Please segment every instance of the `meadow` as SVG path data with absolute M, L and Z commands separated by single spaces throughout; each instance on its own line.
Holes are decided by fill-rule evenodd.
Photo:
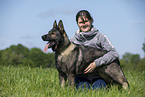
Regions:
M 69 86 L 64 87 L 60 87 L 59 84 L 58 72 L 57 71 L 55 68 L 34 68 L 27 66 L 7 66 L 9 67 L 4 66 L 0 66 L 0 97 L 145 97 L 145 90 L 144 92 L 145 86 L 145 71 L 141 72 L 132 70 L 124 71 L 124 73 L 130 85 L 130 89 L 126 90 L 122 89 L 118 89 L 118 87 L 116 86 L 112 86 L 108 89 L 92 90 L 84 91 L 78 90 L 77 91 L 75 87 L 67 87 Z

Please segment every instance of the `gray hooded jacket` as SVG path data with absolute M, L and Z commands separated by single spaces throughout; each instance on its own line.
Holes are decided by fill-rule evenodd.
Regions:
M 101 33 L 94 27 L 90 30 L 92 31 L 86 32 L 80 32 L 80 30 L 77 30 L 75 34 L 70 40 L 72 42 L 76 44 L 83 44 L 83 45 L 92 47 L 105 50 L 108 52 L 105 55 L 95 60 L 94 60 L 97 67 L 103 65 L 108 64 L 112 62 L 119 57 L 117 52 L 109 40 L 105 35 Z

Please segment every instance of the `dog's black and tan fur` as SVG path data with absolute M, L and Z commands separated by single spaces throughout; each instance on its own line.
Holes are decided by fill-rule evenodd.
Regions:
M 110 64 L 104 65 L 96 68 L 93 72 L 88 74 L 84 74 L 84 71 L 86 67 L 96 59 L 102 56 L 107 52 L 105 51 L 94 48 L 81 45 L 78 45 L 74 44 L 69 40 L 64 28 L 62 21 L 60 20 L 58 24 L 58 27 L 56 21 L 54 22 L 53 27 L 48 33 L 48 34 L 42 36 L 42 39 L 49 42 L 49 44 L 48 48 L 52 48 L 52 49 L 55 53 L 55 55 L 56 67 L 59 73 L 60 84 L 61 86 L 65 86 L 65 84 L 68 77 L 68 83 L 71 87 L 72 86 L 74 85 L 75 77 L 76 76 L 81 74 L 83 76 L 90 76 L 99 75 L 108 83 L 112 84 L 116 84 L 123 85 L 121 86 L 125 89 L 127 89 L 129 85 L 120 67 L 120 64 L 118 59 L 117 59 L 113 62 Z

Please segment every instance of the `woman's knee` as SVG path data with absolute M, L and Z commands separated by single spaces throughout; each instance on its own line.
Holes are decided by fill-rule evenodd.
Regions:
M 102 88 L 106 88 L 106 86 L 107 86 L 105 81 L 102 79 L 100 79 L 96 81 L 92 84 L 92 88 L 95 89 Z
M 77 90 L 80 89 L 90 89 L 91 87 L 89 83 L 84 81 L 80 82 L 77 86 Z

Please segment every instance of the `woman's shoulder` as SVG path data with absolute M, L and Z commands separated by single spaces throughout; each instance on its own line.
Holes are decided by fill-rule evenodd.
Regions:
M 99 31 L 96 27 L 94 27 L 90 30 L 97 33 L 97 35 L 102 36 L 104 36 L 104 34 Z
M 108 39 L 106 35 L 98 31 L 96 37 L 99 39 L 97 40 L 103 41 L 107 39 Z
M 96 35 L 99 37 L 106 37 L 106 35 L 102 33 L 98 30 Z

